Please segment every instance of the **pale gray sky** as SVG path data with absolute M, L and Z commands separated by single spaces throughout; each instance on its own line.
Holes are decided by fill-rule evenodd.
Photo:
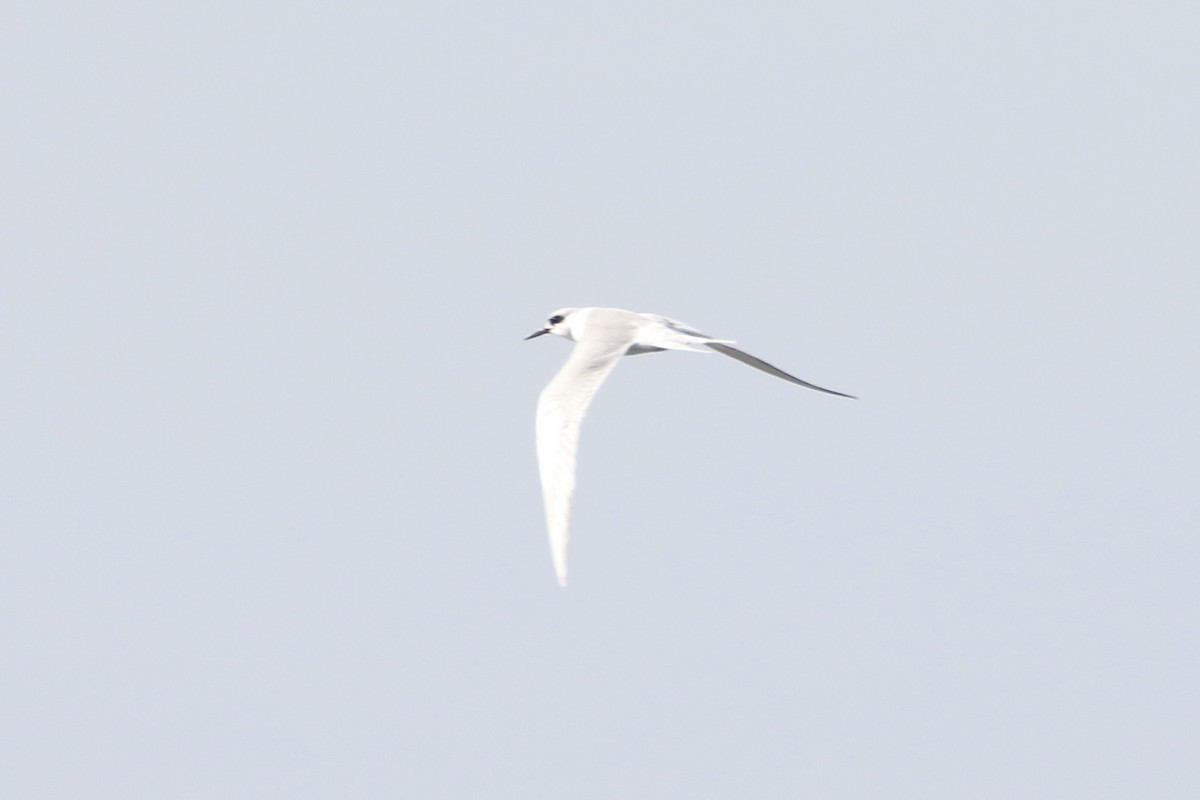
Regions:
M 1192 798 L 1200 792 L 1198 425 L 1200 256 L 1200 19 L 1192 3 L 1021 2 L 1003 3 L 396 3 L 12 4 L 0 13 L 3 122 L 3 502 L 0 506 L 0 783 L 21 798 L 928 798 Z M 520 339 L 563 305 L 612 305 L 674 316 L 858 402 L 819 397 L 721 358 L 669 353 L 627 360 L 601 389 L 583 430 L 569 590 L 556 588 L 543 528 L 531 433 L 535 396 L 569 352 L 565 341 Z

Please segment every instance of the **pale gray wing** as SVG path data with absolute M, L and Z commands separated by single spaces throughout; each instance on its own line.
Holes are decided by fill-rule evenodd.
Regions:
M 832 395 L 856 399 L 854 396 L 823 388 L 795 377 L 758 358 L 728 345 L 714 342 L 708 342 L 707 346 L 720 353 L 774 376 L 809 389 Z
M 659 324 L 675 332 L 683 334 L 690 337 L 705 339 L 709 339 L 713 338 L 699 331 L 689 324 L 671 318 L 656 314 L 648 313 L 642 313 L 638 315 L 645 319 Z
M 576 455 L 581 421 L 596 391 L 629 346 L 630 338 L 603 337 L 577 343 L 564 365 L 540 394 L 536 414 L 536 445 L 550 547 L 558 582 L 562 586 L 566 586 L 567 554 L 571 506 L 575 485 Z

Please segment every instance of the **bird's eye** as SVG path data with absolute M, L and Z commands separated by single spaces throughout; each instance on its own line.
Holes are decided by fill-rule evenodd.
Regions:
M 564 318 L 562 315 L 555 315 L 550 317 L 548 321 L 551 325 L 555 325 L 561 323 Z

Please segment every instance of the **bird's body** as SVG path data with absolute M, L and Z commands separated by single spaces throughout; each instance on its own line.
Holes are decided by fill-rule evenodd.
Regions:
M 536 438 L 539 469 L 552 556 L 559 584 L 565 586 L 571 503 L 575 486 L 575 466 L 580 423 L 596 391 L 622 356 L 670 350 L 705 352 L 714 350 L 779 378 L 822 393 L 850 397 L 803 381 L 733 347 L 730 340 L 712 338 L 681 322 L 662 316 L 610 308 L 562 308 L 551 315 L 547 325 L 526 337 L 530 339 L 550 332 L 576 342 L 566 362 L 540 394 L 536 413 Z

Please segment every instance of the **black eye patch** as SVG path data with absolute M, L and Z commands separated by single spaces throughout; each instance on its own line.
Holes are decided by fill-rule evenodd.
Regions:
M 551 325 L 555 325 L 562 322 L 564 318 L 562 315 L 557 315 L 550 317 L 548 321 Z

